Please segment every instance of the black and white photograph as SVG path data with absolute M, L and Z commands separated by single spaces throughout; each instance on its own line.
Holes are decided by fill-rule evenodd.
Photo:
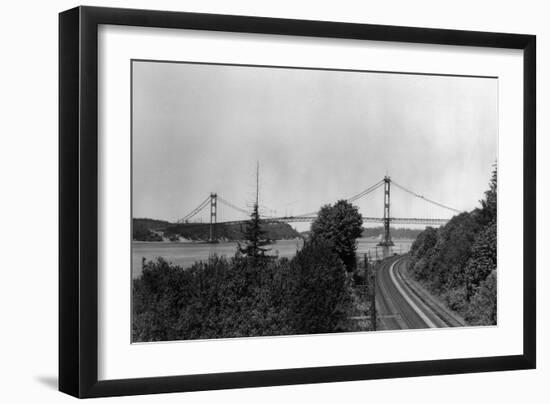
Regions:
M 109 399 L 108 404 L 219 404 L 254 404 L 362 402 L 412 404 L 547 403 L 550 355 L 544 341 L 550 340 L 550 255 L 544 252 L 550 241 L 550 157 L 550 114 L 550 26 L 544 2 L 461 1 L 455 4 L 433 0 L 379 2 L 294 0 L 290 1 L 217 0 L 147 1 L 95 0 L 90 3 L 33 1 L 4 3 L 2 85 L 4 105 L 2 146 L 2 328 L 0 348 L 1 403 L 69 404 L 78 399 Z
M 131 60 L 132 189 L 132 325 L 132 343 L 145 342 L 485 326 L 497 326 L 497 272 L 498 77 L 491 77 L 200 63 L 184 61 Z

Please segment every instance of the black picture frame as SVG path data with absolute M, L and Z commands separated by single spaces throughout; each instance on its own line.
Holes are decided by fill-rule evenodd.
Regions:
M 536 70 L 536 36 L 528 35 L 404 27 L 317 21 L 176 12 L 87 7 L 78 7 L 59 14 L 59 279 L 59 390 L 77 397 L 97 397 L 314 383 L 525 369 L 533 369 L 536 365 Z M 98 28 L 100 24 L 201 30 L 349 39 L 518 49 L 523 50 L 524 71 L 523 108 L 524 117 L 523 132 L 523 204 L 524 235 L 523 242 L 523 355 L 490 357 L 272 370 L 98 381 L 98 156 Z

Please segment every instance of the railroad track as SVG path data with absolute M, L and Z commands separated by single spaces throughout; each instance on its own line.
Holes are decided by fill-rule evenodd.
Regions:
M 447 308 L 435 297 L 408 275 L 407 268 L 407 256 L 387 258 L 377 269 L 376 280 L 376 304 L 379 321 L 379 329 L 385 330 L 456 327 L 467 325 L 461 317 Z

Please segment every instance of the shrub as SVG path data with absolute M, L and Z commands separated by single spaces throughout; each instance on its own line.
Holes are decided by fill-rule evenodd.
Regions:
M 497 321 L 497 293 L 496 270 L 493 270 L 476 290 L 475 293 L 471 299 L 465 319 L 470 325 L 496 325 Z
M 459 313 L 464 313 L 467 308 L 466 290 L 463 286 L 462 288 L 451 289 L 442 295 L 443 300 L 450 309 L 455 311 Z

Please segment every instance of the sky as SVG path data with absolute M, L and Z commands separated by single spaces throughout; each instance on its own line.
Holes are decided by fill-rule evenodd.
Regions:
M 271 67 L 212 65 L 168 62 L 133 61 L 132 90 L 132 154 L 133 216 L 175 221 L 190 212 L 213 192 L 235 205 L 250 209 L 255 199 L 257 162 L 260 167 L 260 205 L 263 213 L 269 215 L 297 215 L 318 210 L 322 205 L 353 196 L 389 175 L 395 182 L 419 194 L 462 211 L 475 209 L 487 188 L 492 168 L 497 159 L 498 123 L 498 79 L 370 72 L 332 71 Z M 394 217 L 449 218 L 453 212 L 430 205 L 392 186 L 391 192 L 391 212 Z M 381 188 L 355 202 L 364 216 L 383 216 L 383 192 Z M 218 221 L 244 219 L 244 215 L 219 204 Z M 208 208 L 194 218 L 208 221 Z

